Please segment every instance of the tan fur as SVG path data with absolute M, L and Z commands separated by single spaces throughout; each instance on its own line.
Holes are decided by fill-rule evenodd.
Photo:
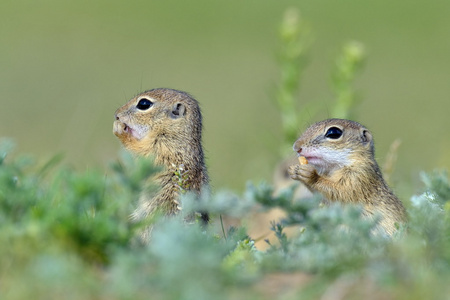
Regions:
M 185 182 L 186 189 L 200 193 L 209 181 L 205 164 L 202 143 L 202 118 L 200 109 L 197 101 L 185 92 L 169 89 L 160 88 L 143 92 L 132 99 L 116 111 L 113 132 L 120 140 L 127 150 L 142 156 L 154 156 L 155 164 L 163 167 L 163 171 L 154 178 L 155 182 L 160 185 L 160 189 L 153 197 L 143 196 L 138 207 L 132 216 L 136 220 L 140 220 L 159 209 L 169 215 L 177 213 L 179 206 L 180 187 L 176 182 L 175 172 L 182 164 L 187 173 Z M 154 104 L 146 110 L 138 109 L 137 105 L 141 99 L 148 99 Z M 176 116 L 172 113 L 178 107 L 182 109 L 182 114 Z M 206 222 L 208 217 L 204 213 L 203 217 Z
M 374 145 L 372 136 L 368 129 L 357 122 L 339 119 L 330 119 L 312 124 L 294 144 L 294 151 L 308 159 L 308 164 L 291 166 L 289 170 L 291 178 L 303 182 L 310 190 L 319 192 L 329 201 L 336 202 L 362 204 L 364 208 L 364 215 L 371 216 L 378 213 L 381 217 L 380 225 L 387 234 L 391 235 L 396 231 L 397 225 L 406 222 L 406 212 L 402 203 L 394 194 L 385 181 L 374 157 Z M 342 135 L 338 140 L 325 137 L 326 131 L 333 127 L 342 129 Z M 314 156 L 320 157 L 314 161 Z

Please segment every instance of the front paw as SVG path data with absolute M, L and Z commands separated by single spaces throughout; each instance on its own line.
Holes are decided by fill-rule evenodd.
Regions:
M 310 164 L 306 164 L 304 165 L 296 165 L 290 166 L 288 171 L 291 178 L 295 180 L 298 180 L 306 184 L 306 185 L 310 185 L 317 181 L 318 174 L 317 173 L 316 169 Z

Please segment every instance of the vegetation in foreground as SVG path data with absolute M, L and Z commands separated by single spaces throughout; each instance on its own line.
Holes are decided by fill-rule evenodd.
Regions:
M 320 207 L 318 199 L 294 200 L 291 188 L 274 198 L 270 184 L 250 185 L 241 197 L 225 191 L 195 202 L 189 193 L 183 197 L 184 213 L 204 207 L 211 212 L 215 221 L 206 228 L 197 223 L 185 224 L 182 215 L 170 218 L 155 218 L 152 242 L 147 246 L 139 244 L 135 238 L 140 225 L 130 223 L 128 217 L 146 178 L 156 170 L 149 161 L 136 161 L 125 155 L 106 175 L 94 170 L 79 173 L 64 167 L 56 167 L 57 157 L 43 166 L 38 166 L 31 157 L 14 155 L 3 144 L 0 163 L 0 291 L 3 299 L 100 299 L 254 299 L 279 297 L 287 299 L 310 298 L 344 295 L 346 299 L 377 298 L 434 299 L 445 298 L 450 292 L 448 284 L 450 277 L 450 186 L 445 172 L 423 174 L 424 192 L 407 202 L 410 223 L 393 240 L 370 234 L 375 223 L 361 219 L 359 207 Z M 279 206 L 287 215 L 281 222 L 270 224 L 278 240 L 265 251 L 258 251 L 244 228 L 222 228 L 220 221 L 223 215 L 244 218 L 250 210 L 265 210 Z M 295 227 L 294 234 L 285 235 L 286 227 Z

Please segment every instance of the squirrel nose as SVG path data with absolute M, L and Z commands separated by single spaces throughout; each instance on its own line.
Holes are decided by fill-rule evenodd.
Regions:
M 293 149 L 294 151 L 299 153 L 300 154 L 302 150 L 301 144 L 302 145 L 299 141 L 296 141 L 293 146 Z
M 115 114 L 115 120 L 119 120 L 119 118 L 117 114 Z

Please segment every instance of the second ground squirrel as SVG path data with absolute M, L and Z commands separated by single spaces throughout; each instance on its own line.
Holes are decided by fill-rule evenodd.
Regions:
M 155 164 L 163 167 L 163 171 L 155 176 L 155 181 L 160 187 L 159 191 L 153 196 L 145 195 L 141 197 L 140 204 L 131 217 L 135 220 L 141 220 L 159 209 L 168 215 L 177 213 L 180 208 L 179 198 L 182 190 L 195 192 L 199 194 L 207 187 L 209 181 L 205 164 L 202 143 L 202 115 L 197 101 L 187 93 L 170 89 L 160 88 L 143 92 L 132 99 L 116 111 L 113 132 L 120 140 L 125 148 L 136 154 L 143 156 L 153 156 Z M 181 168 L 184 174 L 181 187 L 177 173 Z M 202 213 L 202 218 L 206 223 L 209 219 L 207 213 Z M 143 234 L 143 240 L 148 240 L 148 231 Z
M 292 179 L 298 180 L 305 184 L 310 190 L 318 192 L 331 202 L 362 204 L 364 210 L 363 214 L 369 217 L 378 214 L 381 218 L 379 225 L 388 235 L 392 235 L 398 226 L 406 221 L 406 211 L 401 201 L 396 197 L 383 178 L 381 171 L 374 157 L 374 144 L 372 135 L 367 128 L 356 122 L 342 119 L 330 119 L 312 124 L 294 144 L 294 151 L 308 160 L 307 164 L 290 166 L 289 172 Z

